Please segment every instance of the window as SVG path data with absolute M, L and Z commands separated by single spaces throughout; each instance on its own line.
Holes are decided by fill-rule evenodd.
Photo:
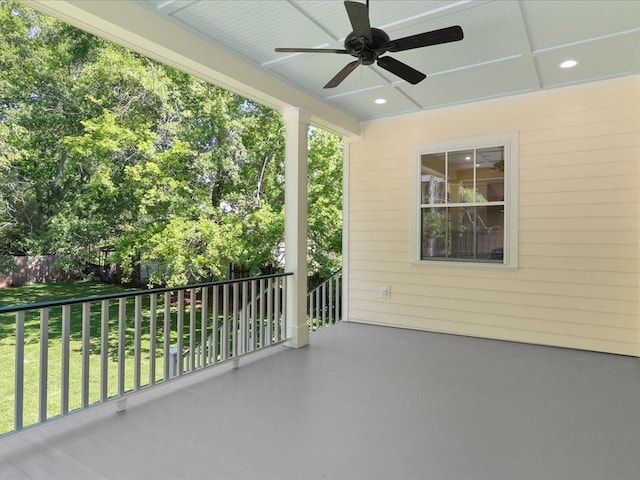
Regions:
M 417 217 L 416 221 L 418 246 L 416 252 L 419 261 L 508 265 L 515 266 L 517 255 L 517 225 L 516 164 L 517 134 L 485 137 L 428 145 L 417 148 L 417 189 L 419 193 Z

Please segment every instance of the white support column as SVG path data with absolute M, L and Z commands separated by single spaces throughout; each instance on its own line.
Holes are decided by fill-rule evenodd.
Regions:
M 349 199 L 350 147 L 353 142 L 362 138 L 360 137 L 343 137 L 343 189 L 342 212 L 343 217 L 342 234 L 342 257 L 343 261 L 342 270 L 341 299 L 341 318 L 343 322 L 349 322 L 349 293 L 348 289 L 349 281 L 349 215 L 350 210 Z
M 307 276 L 307 210 L 308 204 L 307 195 L 308 173 L 308 130 L 310 123 L 310 113 L 298 108 L 290 108 L 282 112 L 286 130 L 285 153 L 285 271 L 295 274 L 287 278 L 286 310 L 287 316 L 287 337 L 291 339 L 286 346 L 301 348 L 309 343 L 309 334 L 306 315 Z

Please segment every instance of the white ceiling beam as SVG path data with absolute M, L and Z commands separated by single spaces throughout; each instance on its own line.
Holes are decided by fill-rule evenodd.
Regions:
M 500 3 L 507 13 L 507 16 L 513 24 L 512 30 L 514 34 L 522 56 L 522 61 L 526 71 L 526 76 L 530 81 L 531 90 L 540 90 L 542 86 L 539 73 L 536 66 L 527 28 L 521 6 L 520 1 L 506 1 Z

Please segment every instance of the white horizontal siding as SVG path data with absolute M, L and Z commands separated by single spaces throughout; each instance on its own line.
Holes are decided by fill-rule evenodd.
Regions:
M 351 144 L 349 161 L 348 238 L 349 320 L 354 321 L 635 355 L 640 355 L 640 76 L 619 79 L 365 123 L 362 141 Z M 411 263 L 412 171 L 414 146 L 451 139 L 512 132 L 519 132 L 519 256 L 517 269 L 448 267 L 443 265 L 418 265 Z M 382 300 L 378 289 L 391 286 L 391 298 Z

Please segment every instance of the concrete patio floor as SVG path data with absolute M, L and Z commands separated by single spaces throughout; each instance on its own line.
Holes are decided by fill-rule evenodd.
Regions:
M 0 479 L 489 479 L 636 480 L 640 478 L 640 361 L 636 358 L 348 323 L 312 333 L 310 346 L 297 350 L 281 347 L 243 359 L 237 371 L 227 364 L 130 397 L 126 413 L 116 414 L 114 404 L 103 405 L 0 440 Z

